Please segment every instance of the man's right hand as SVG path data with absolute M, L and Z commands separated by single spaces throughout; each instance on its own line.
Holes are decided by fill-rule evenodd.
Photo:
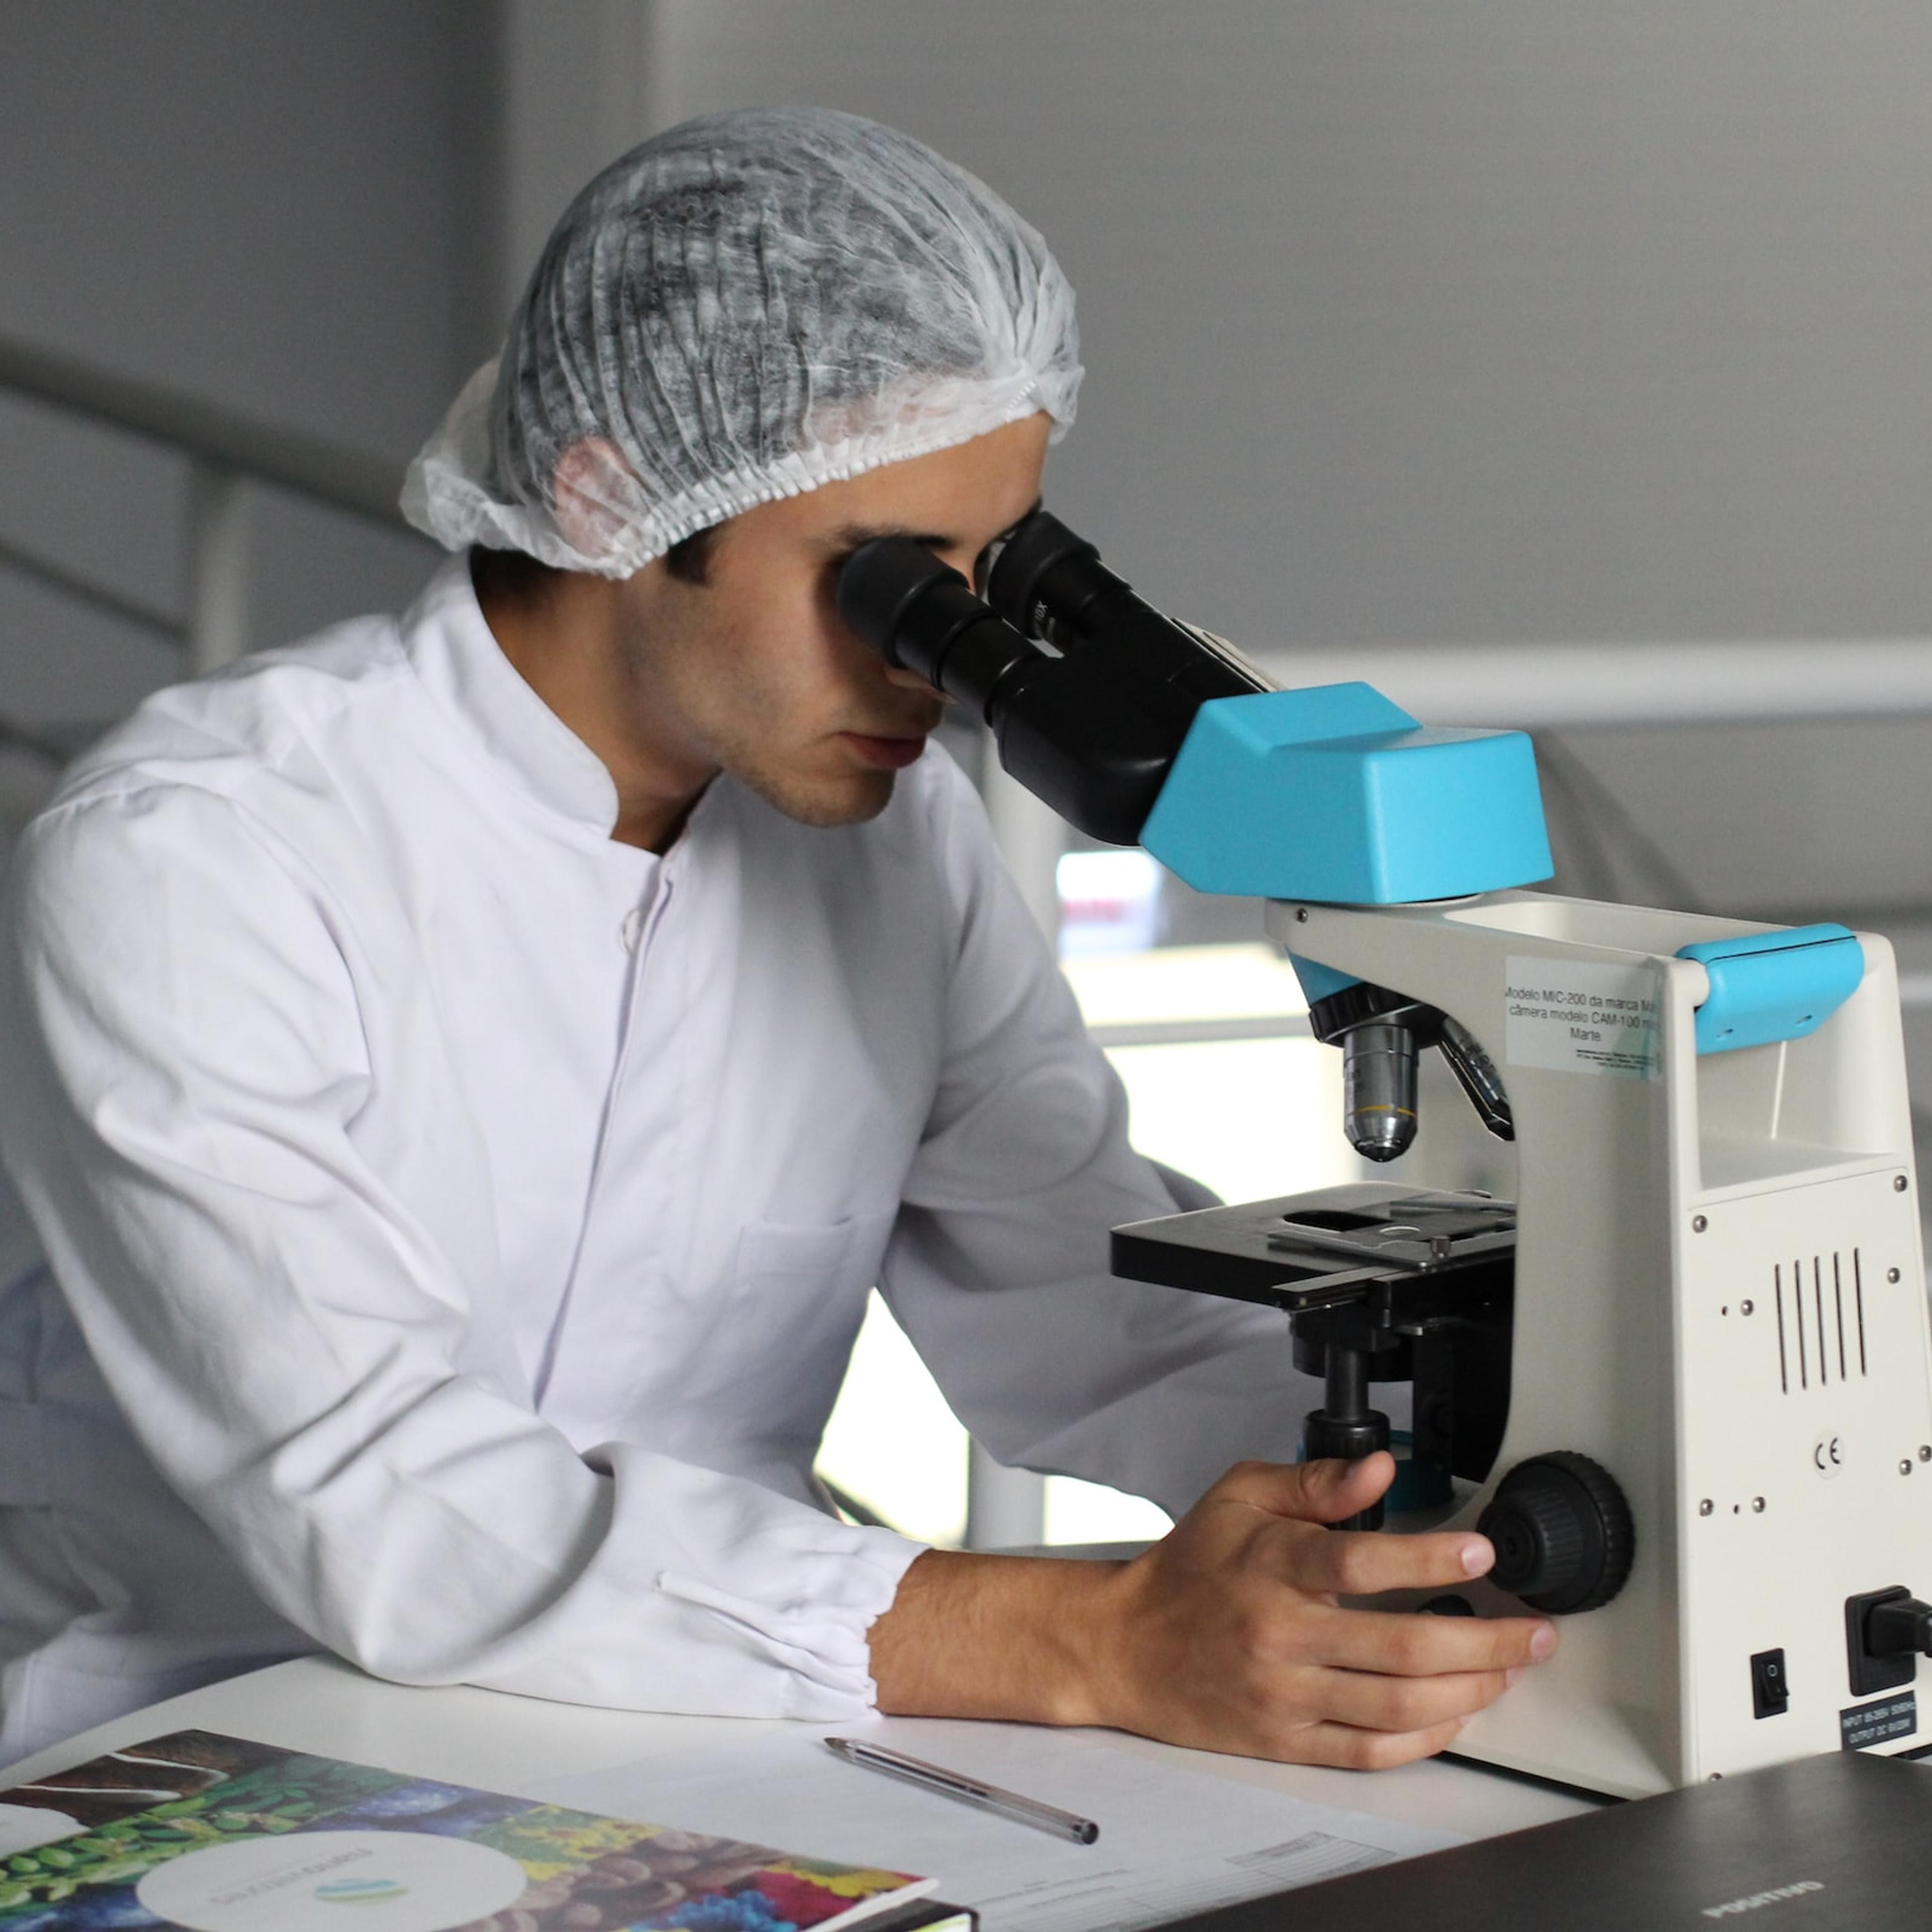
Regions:
M 1378 1454 L 1355 1464 L 1239 1465 L 1208 1491 L 1167 1537 L 1130 1563 L 1118 1564 L 928 1552 L 908 1569 L 893 1606 L 872 1628 L 872 1660 L 881 1711 L 1106 1725 L 1192 1747 L 1254 1756 L 1362 1768 L 1389 1767 L 1441 1750 L 1524 1669 L 1554 1653 L 1557 1633 L 1546 1618 L 1446 1618 L 1342 1607 L 1339 1598 L 1399 1589 L 1451 1589 L 1488 1570 L 1494 1555 L 1486 1540 L 1470 1532 L 1414 1535 L 1332 1532 L 1324 1526 L 1358 1513 L 1384 1492 L 1395 1474 L 1392 1458 Z

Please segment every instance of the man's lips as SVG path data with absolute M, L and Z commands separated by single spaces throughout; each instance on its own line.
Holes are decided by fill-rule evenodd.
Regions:
M 862 760 L 879 770 L 896 770 L 905 768 L 917 760 L 925 748 L 927 734 L 923 731 L 891 735 L 878 735 L 848 731 L 839 734 L 855 749 Z

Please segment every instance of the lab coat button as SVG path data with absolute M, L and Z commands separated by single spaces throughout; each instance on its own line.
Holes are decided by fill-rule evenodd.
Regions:
M 644 923 L 644 913 L 641 908 L 634 908 L 625 916 L 620 927 L 620 939 L 624 949 L 628 952 L 634 954 L 638 946 Z

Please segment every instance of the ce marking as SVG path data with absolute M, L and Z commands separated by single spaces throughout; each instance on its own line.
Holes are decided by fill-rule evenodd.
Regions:
M 1844 1449 L 1841 1437 L 1835 1434 L 1820 1438 L 1812 1448 L 1811 1457 L 1816 1473 L 1828 1480 L 1837 1478 L 1844 1467 Z

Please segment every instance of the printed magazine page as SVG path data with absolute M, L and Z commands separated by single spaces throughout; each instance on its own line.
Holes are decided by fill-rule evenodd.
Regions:
M 196 1932 L 321 1932 L 345 1922 L 380 1932 L 828 1932 L 900 1910 L 933 1888 L 907 1874 L 802 1857 L 736 1840 L 614 1819 L 202 1732 L 188 1730 L 116 1752 L 32 1785 L 0 1792 L 0 1932 L 114 1932 L 176 1925 Z

